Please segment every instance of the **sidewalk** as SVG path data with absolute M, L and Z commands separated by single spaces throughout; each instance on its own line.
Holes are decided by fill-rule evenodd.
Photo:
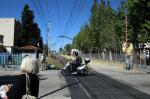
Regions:
M 123 65 L 119 64 L 117 64 L 105 62 L 91 61 L 90 65 L 89 63 L 90 67 L 91 67 L 96 71 L 100 73 L 108 76 L 112 78 L 117 80 L 118 81 L 130 86 L 134 88 L 150 95 L 150 74 L 148 74 L 144 71 L 139 70 L 135 68 L 132 70 L 124 70 Z
M 64 87 L 67 85 L 65 80 L 63 76 L 62 77 L 59 70 L 46 70 L 44 71 L 40 71 L 38 75 L 39 75 L 40 84 L 39 85 L 39 98 L 42 99 L 71 99 L 70 93 L 68 89 L 68 87 Z M 9 75 L 20 75 L 21 73 L 21 71 L 17 70 L 0 70 L 0 76 Z
M 56 70 L 48 70 L 44 71 L 40 71 L 39 76 L 40 74 L 40 83 L 39 90 L 40 88 L 39 93 L 39 97 L 42 97 L 39 99 L 71 99 L 71 98 L 68 88 L 62 88 L 66 85 L 67 85 L 65 80 L 63 76 L 61 76 L 60 71 Z

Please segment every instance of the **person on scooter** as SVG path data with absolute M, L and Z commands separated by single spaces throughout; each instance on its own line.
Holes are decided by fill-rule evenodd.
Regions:
M 77 71 L 77 67 L 81 65 L 82 61 L 82 58 L 80 57 L 78 52 L 76 51 L 73 52 L 74 58 L 72 61 L 73 70 L 76 71 Z

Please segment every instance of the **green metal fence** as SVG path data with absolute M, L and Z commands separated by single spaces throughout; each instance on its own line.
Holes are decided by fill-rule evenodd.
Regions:
M 18 53 L 9 54 L 7 53 L 0 53 L 0 67 L 11 67 L 9 68 L 14 67 L 19 67 L 21 63 L 22 59 L 22 54 Z M 10 57 L 11 57 L 11 58 L 10 59 Z

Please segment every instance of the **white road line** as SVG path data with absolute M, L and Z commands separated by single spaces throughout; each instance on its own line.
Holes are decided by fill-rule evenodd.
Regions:
M 79 85 L 83 90 L 89 98 L 90 99 L 92 99 L 90 95 L 86 90 L 80 82 Z M 77 78 L 75 79 L 78 81 L 79 81 Z

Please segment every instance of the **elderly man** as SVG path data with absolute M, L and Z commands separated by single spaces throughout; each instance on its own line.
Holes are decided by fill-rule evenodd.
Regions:
M 126 55 L 126 64 L 125 69 L 130 70 L 130 68 L 133 68 L 133 45 L 130 41 L 129 39 L 123 44 L 122 49 L 122 50 Z

